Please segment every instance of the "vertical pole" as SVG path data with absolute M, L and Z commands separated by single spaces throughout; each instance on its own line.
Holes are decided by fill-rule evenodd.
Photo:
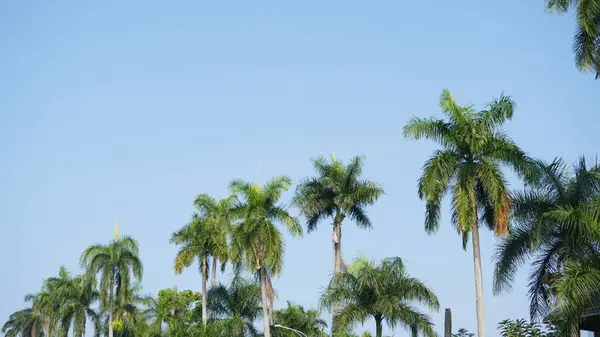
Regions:
M 450 308 L 446 308 L 445 310 L 445 314 L 444 333 L 444 337 L 452 337 L 452 323 L 451 310 Z

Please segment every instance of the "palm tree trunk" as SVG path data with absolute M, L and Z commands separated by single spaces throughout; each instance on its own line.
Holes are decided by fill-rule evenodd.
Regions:
M 473 256 L 475 280 L 476 300 L 476 308 L 478 332 L 478 337 L 486 337 L 486 328 L 485 313 L 484 302 L 483 285 L 481 261 L 480 250 L 479 228 L 477 219 L 477 210 L 475 206 L 475 211 L 472 236 L 473 250 Z
M 213 256 L 212 261 L 212 274 L 211 287 L 215 287 L 216 283 L 216 278 L 217 270 L 216 272 L 217 266 L 217 258 Z
M 206 294 L 207 272 L 207 266 L 206 255 L 203 255 L 202 258 L 202 321 L 205 326 L 206 326 L 207 322 L 207 302 Z
M 50 337 L 50 324 L 49 319 L 46 319 L 45 322 L 44 333 L 45 331 L 45 337 Z
M 382 318 L 380 317 L 375 317 L 376 329 L 376 337 L 382 337 Z
M 268 306 L 267 301 L 267 289 L 266 280 L 265 269 L 261 266 L 259 270 L 259 274 L 261 290 L 261 295 L 263 310 L 264 332 L 264 337 L 271 337 L 270 330 L 270 323 Z
M 452 326 L 451 309 L 446 307 L 445 312 L 444 332 L 444 337 L 452 337 Z
M 334 276 L 341 271 L 341 224 L 338 220 L 339 216 L 336 216 L 336 219 L 334 220 L 333 227 L 332 239 L 333 243 L 334 267 Z M 336 331 L 335 328 L 335 322 L 336 322 L 335 318 L 339 311 L 339 304 L 337 301 L 333 303 L 333 307 L 332 314 L 333 312 L 332 325 L 332 331 Z
M 109 307 L 108 318 L 109 322 L 108 331 L 108 337 L 113 337 L 113 324 L 112 326 L 113 320 L 114 300 L 114 277 L 115 276 L 111 277 L 109 293 Z

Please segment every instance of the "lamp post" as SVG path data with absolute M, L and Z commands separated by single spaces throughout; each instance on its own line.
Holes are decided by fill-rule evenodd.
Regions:
M 275 328 L 279 328 L 291 331 L 302 337 L 308 337 L 307 335 L 300 331 L 295 329 L 280 325 L 276 324 L 278 325 L 274 325 Z

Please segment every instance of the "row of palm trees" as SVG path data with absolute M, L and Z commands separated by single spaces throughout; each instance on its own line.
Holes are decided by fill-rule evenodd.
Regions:
M 440 147 L 425 164 L 418 182 L 418 196 L 425 201 L 425 231 L 432 234 L 439 228 L 444 196 L 450 195 L 451 222 L 461 237 L 463 249 L 472 240 L 478 336 L 485 337 L 486 332 L 479 230 L 482 226 L 494 231 L 499 236 L 493 289 L 497 293 L 510 288 L 516 269 L 529 258 L 533 259 L 529 290 L 531 298 L 531 316 L 535 319 L 551 319 L 566 336 L 575 330 L 581 313 L 595 305 L 600 293 L 600 255 L 598 248 L 600 233 L 600 168 L 581 159 L 571 174 L 562 159 L 546 163 L 528 156 L 502 129 L 503 124 L 513 117 L 515 104 L 510 97 L 502 95 L 485 106 L 484 110 L 475 110 L 472 105 L 459 106 L 448 91 L 443 90 L 439 103 L 443 117 L 411 118 L 403 129 L 405 138 L 434 140 Z M 347 266 L 342 256 L 342 225 L 350 220 L 363 229 L 373 226 L 366 211 L 385 193 L 380 185 L 362 177 L 363 157 L 354 157 L 346 164 L 333 157 L 313 159 L 315 175 L 301 180 L 295 191 L 292 203 L 304 218 L 306 230 L 311 232 L 324 222 L 332 224 L 333 276 L 322 297 L 322 306 L 333 313 L 332 331 L 339 334 L 370 317 L 375 319 L 377 337 L 381 336 L 383 321 L 391 327 L 401 325 L 417 334 L 432 336 L 433 326 L 429 317 L 412 306 L 418 302 L 434 310 L 440 306 L 433 292 L 407 274 L 399 258 L 384 259 L 379 265 L 360 259 Z M 217 308 L 211 308 L 211 291 L 217 289 L 216 272 L 230 264 L 235 273 L 247 272 L 257 280 L 261 312 L 252 318 L 263 317 L 263 335 L 270 337 L 272 327 L 278 324 L 274 307 L 275 293 L 270 280 L 283 270 L 284 244 L 280 227 L 284 227 L 293 236 L 299 237 L 304 232 L 300 221 L 280 199 L 293 186 L 290 177 L 278 176 L 261 185 L 236 179 L 229 184 L 230 196 L 219 200 L 205 194 L 198 195 L 194 203 L 197 211 L 188 223 L 172 235 L 171 242 L 180 248 L 173 263 L 176 274 L 198 261 L 201 272 L 200 327 L 215 326 Z M 108 337 L 113 337 L 114 313 L 126 303 L 134 278 L 141 282 L 142 270 L 137 244 L 131 237 L 116 238 L 110 244 L 92 246 L 82 254 L 81 263 L 85 270 L 85 277 L 76 277 L 82 285 L 63 292 L 75 295 L 78 289 L 91 289 L 85 300 L 93 302 L 97 297 L 107 321 Z M 23 337 L 30 337 L 44 331 L 45 336 L 54 335 L 52 329 L 81 321 L 84 316 L 99 324 L 101 315 L 81 314 L 91 307 L 81 297 L 71 316 L 66 315 L 68 305 L 43 298 L 54 289 L 68 289 L 49 279 L 27 314 L 42 317 L 41 321 L 18 333 Z M 505 175 L 505 167 L 514 171 L 525 183 L 524 191 L 510 191 Z M 57 317 L 72 317 L 59 325 Z M 211 289 L 206 285 L 212 272 Z M 62 327 L 55 333 L 65 333 Z
M 219 201 L 206 194 L 199 195 L 194 204 L 197 210 L 188 224 L 173 234 L 171 242 L 181 246 L 174 263 L 176 274 L 198 259 L 201 266 L 203 299 L 207 295 L 206 287 L 209 271 L 209 261 L 212 261 L 213 287 L 215 283 L 216 270 L 218 261 L 224 266 L 226 262 L 231 261 L 237 270 L 242 268 L 254 273 L 260 284 L 265 336 L 270 336 L 270 330 L 274 323 L 273 316 L 274 292 L 270 278 L 279 275 L 283 266 L 284 245 L 281 232 L 276 225 L 282 225 L 293 236 L 301 236 L 303 231 L 298 218 L 289 214 L 288 207 L 281 203 L 282 194 L 292 186 L 291 179 L 285 175 L 271 179 L 263 187 L 254 183 L 237 180 L 232 181 L 229 186 L 232 195 Z M 307 229 L 312 232 L 323 219 L 330 218 L 333 224 L 334 272 L 338 273 L 346 267 L 341 254 L 342 223 L 346 217 L 354 219 L 359 226 L 370 228 L 371 224 L 364 207 L 374 203 L 383 193 L 383 189 L 377 184 L 369 181 L 361 180 L 362 166 L 362 157 L 354 157 L 347 166 L 333 157 L 329 161 L 321 157 L 313 161 L 317 176 L 306 179 L 298 186 L 294 200 L 294 204 L 300 207 L 307 220 Z M 202 314 L 205 325 L 208 317 L 205 299 Z M 333 304 L 336 311 L 338 304 Z

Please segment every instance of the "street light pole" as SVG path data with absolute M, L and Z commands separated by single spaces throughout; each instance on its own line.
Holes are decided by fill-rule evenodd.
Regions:
M 280 325 L 276 324 L 278 325 L 274 325 L 275 328 L 279 328 L 291 331 L 302 337 L 308 337 L 307 335 L 300 331 L 295 329 Z

